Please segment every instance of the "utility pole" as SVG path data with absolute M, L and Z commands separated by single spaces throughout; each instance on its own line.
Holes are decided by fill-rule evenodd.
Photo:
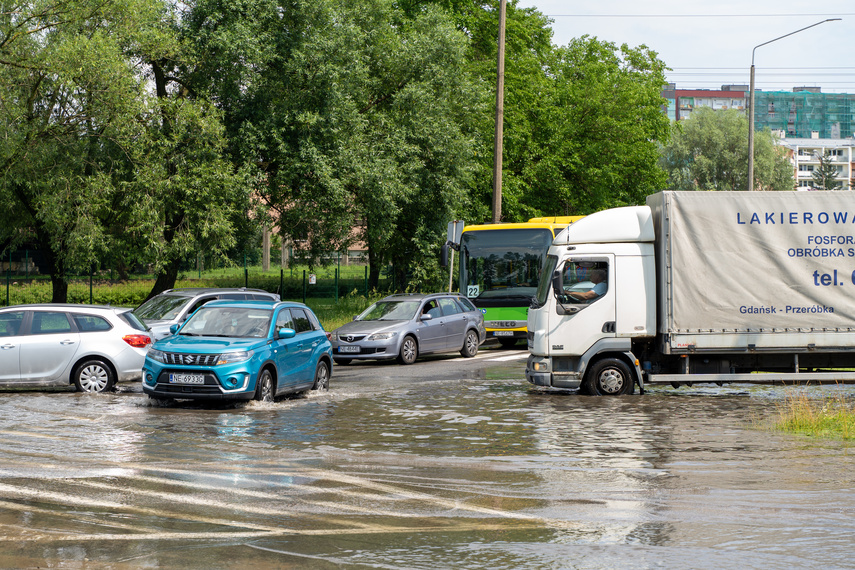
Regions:
M 494 148 L 494 168 L 493 177 L 494 183 L 492 201 L 492 222 L 497 223 L 501 221 L 502 190 L 502 159 L 503 147 L 504 67 L 505 41 L 506 13 L 506 0 L 501 0 L 499 18 L 498 55 L 497 69 L 496 100 L 495 135 Z

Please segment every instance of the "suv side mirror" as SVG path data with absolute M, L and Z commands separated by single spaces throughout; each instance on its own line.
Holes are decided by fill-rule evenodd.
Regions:
M 281 328 L 276 331 L 276 339 L 286 339 L 293 338 L 296 334 L 296 330 L 289 328 Z
M 170 334 L 176 334 L 178 330 L 179 330 L 181 325 L 179 324 L 174 324 L 169 327 Z

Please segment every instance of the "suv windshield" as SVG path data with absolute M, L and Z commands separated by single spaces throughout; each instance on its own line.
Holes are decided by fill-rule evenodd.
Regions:
M 360 321 L 389 320 L 411 320 L 415 315 L 420 305 L 420 301 L 380 301 L 374 304 L 355 319 Z
M 170 295 L 159 295 L 147 301 L 132 312 L 139 318 L 146 320 L 168 320 L 175 319 L 188 299 L 186 296 Z
M 182 328 L 179 334 L 186 336 L 203 336 L 261 338 L 267 335 L 272 315 L 272 310 L 268 309 L 233 307 L 203 307 L 196 311 Z

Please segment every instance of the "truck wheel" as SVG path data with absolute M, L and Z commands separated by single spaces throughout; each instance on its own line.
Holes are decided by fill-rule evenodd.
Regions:
M 632 394 L 634 390 L 634 378 L 628 366 L 621 360 L 614 358 L 607 358 L 595 363 L 586 375 L 582 388 L 583 393 L 594 396 L 609 395 L 619 395 Z

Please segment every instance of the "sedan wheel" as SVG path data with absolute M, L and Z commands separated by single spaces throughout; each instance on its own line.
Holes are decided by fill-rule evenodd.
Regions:
M 328 364 L 326 361 L 322 360 L 317 365 L 314 384 L 312 389 L 319 391 L 329 391 L 330 372 Z
M 403 341 L 400 350 L 398 358 L 399 363 L 408 365 L 414 363 L 418 355 L 418 347 L 415 339 L 411 336 L 406 336 Z
M 81 363 L 75 370 L 73 376 L 73 380 L 77 390 L 82 392 L 99 393 L 109 391 L 113 387 L 115 380 L 111 369 L 102 361 L 93 359 Z
M 477 334 L 474 330 L 469 330 L 466 335 L 463 347 L 460 352 L 462 356 L 469 358 L 473 357 L 477 354 L 479 347 L 479 339 Z
M 273 378 L 269 370 L 265 368 L 262 372 L 259 378 L 254 399 L 258 401 L 269 402 L 274 402 L 274 385 Z

